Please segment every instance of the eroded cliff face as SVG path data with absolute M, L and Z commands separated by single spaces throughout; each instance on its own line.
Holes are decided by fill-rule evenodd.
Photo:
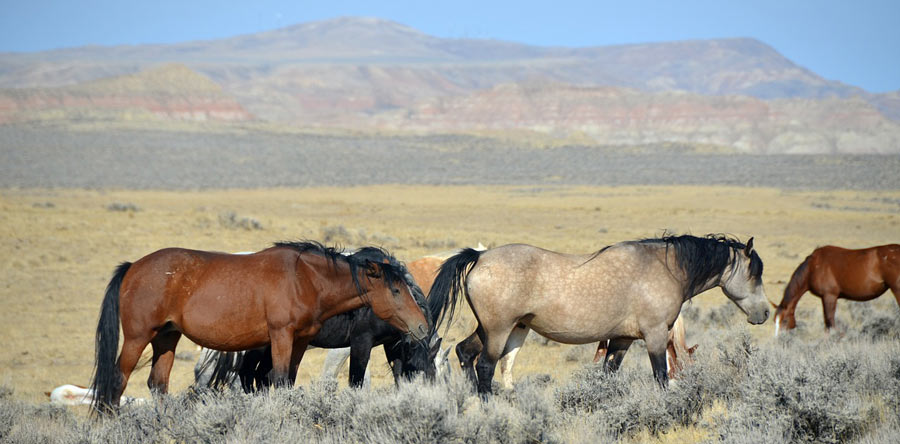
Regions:
M 214 82 L 182 65 L 172 64 L 134 74 L 115 77 L 75 85 L 50 88 L 29 88 L 0 90 L 0 123 L 64 120 L 150 120 L 154 119 L 200 121 L 241 121 L 252 120 L 253 116 L 233 98 L 228 95 Z

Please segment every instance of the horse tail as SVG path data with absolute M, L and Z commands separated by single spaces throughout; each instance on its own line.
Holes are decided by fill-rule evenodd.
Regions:
M 128 262 L 123 262 L 116 269 L 107 287 L 101 308 L 95 339 L 95 363 L 91 388 L 95 394 L 92 405 L 95 412 L 104 413 L 113 410 L 112 402 L 118 396 L 121 389 L 122 379 L 117 360 L 119 333 L 119 311 L 120 287 L 124 277 L 132 264 Z
M 230 352 L 226 352 L 209 349 L 204 348 L 200 358 L 196 364 L 194 370 L 195 379 L 194 388 L 207 388 L 211 389 L 222 390 L 228 387 L 233 387 L 234 383 L 239 379 L 239 372 L 243 368 L 246 351 Z
M 432 285 L 427 301 L 433 320 L 435 332 L 446 316 L 448 329 L 452 322 L 452 318 L 456 308 L 458 298 L 465 290 L 464 281 L 468 272 L 477 262 L 482 252 L 470 248 L 466 248 L 449 258 L 441 265 Z

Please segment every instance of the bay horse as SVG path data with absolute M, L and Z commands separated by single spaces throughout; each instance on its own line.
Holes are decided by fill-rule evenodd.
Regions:
M 441 340 L 434 329 L 430 330 L 427 342 L 428 347 L 406 341 L 404 333 L 378 317 L 370 307 L 362 307 L 335 316 L 325 320 L 315 337 L 309 342 L 309 346 L 330 349 L 349 348 L 348 353 L 351 358 L 349 381 L 350 387 L 361 387 L 365 382 L 367 366 L 371 356 L 372 348 L 382 345 L 396 383 L 403 378 L 411 378 L 418 373 L 424 373 L 426 377 L 433 378 L 435 374 L 435 359 L 440 348 Z M 268 346 L 256 349 L 232 352 L 205 352 L 195 366 L 195 385 L 213 388 L 240 384 L 244 392 L 252 392 L 269 386 L 268 373 L 272 366 L 271 353 Z M 428 313 L 424 293 L 405 264 L 383 250 L 375 247 L 365 247 L 355 251 L 345 253 L 355 260 L 386 263 L 397 269 L 403 280 L 423 312 Z M 431 316 L 427 316 L 431 326 L 434 321 Z
M 497 360 L 519 348 L 530 329 L 556 342 L 579 344 L 610 339 L 606 367 L 614 371 L 634 339 L 643 339 L 646 343 L 654 375 L 662 387 L 667 387 L 666 352 L 668 332 L 680 312 L 682 304 L 697 294 L 717 286 L 746 314 L 751 324 L 762 324 L 769 316 L 769 306 L 762 281 L 763 262 L 752 246 L 752 237 L 747 244 L 722 236 L 699 237 L 684 235 L 622 242 L 586 255 L 562 254 L 523 244 L 511 244 L 482 252 L 466 249 L 450 258 L 442 265 L 428 298 L 429 310 L 441 312 L 440 321 L 447 315 L 450 323 L 459 295 L 465 296 L 478 322 L 476 333 L 484 346 L 475 366 L 467 375 L 476 385 L 479 393 L 489 394 Z
M 150 254 L 133 263 L 124 262 L 115 270 L 102 303 L 96 336 L 96 356 L 92 389 L 97 393 L 93 406 L 96 412 L 109 412 L 114 409 L 126 387 L 128 379 L 145 347 L 150 343 L 153 353 L 148 385 L 153 393 L 166 393 L 176 346 L 182 334 L 201 346 L 226 351 L 246 350 L 271 344 L 273 365 L 272 378 L 279 387 L 293 384 L 298 366 L 309 343 L 327 318 L 368 305 L 376 315 L 419 342 L 427 339 L 431 326 L 404 281 L 400 270 L 392 265 L 343 255 L 338 251 L 315 242 L 279 242 L 272 247 L 254 254 L 240 255 L 175 248 L 167 248 Z M 120 323 L 125 338 L 117 360 Z
M 867 301 L 877 298 L 890 289 L 900 305 L 900 244 L 891 244 L 862 249 L 847 249 L 835 246 L 825 246 L 817 248 L 797 267 L 785 289 L 782 301 L 776 306 L 775 319 L 775 336 L 779 334 L 780 327 L 785 324 L 786 329 L 792 329 L 796 327 L 795 310 L 802 295 L 808 291 L 822 299 L 825 328 L 829 331 L 834 325 L 834 319 L 837 300 L 841 298 L 857 301 Z

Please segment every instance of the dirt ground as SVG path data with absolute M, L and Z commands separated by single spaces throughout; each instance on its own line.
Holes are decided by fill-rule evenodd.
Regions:
M 277 240 L 311 239 L 351 246 L 370 244 L 384 246 L 405 261 L 431 253 L 479 243 L 492 247 L 518 241 L 560 251 L 587 253 L 618 241 L 657 236 L 663 233 L 728 233 L 745 240 L 752 235 L 765 265 L 764 279 L 769 298 L 777 303 L 793 269 L 817 246 L 831 244 L 853 248 L 900 242 L 900 191 L 787 191 L 763 188 L 664 186 L 583 187 L 579 186 L 383 186 L 178 192 L 174 191 L 115 191 L 0 189 L 0 335 L 0 384 L 14 388 L 14 397 L 33 402 L 45 402 L 44 392 L 64 383 L 89 385 L 93 358 L 93 337 L 103 291 L 115 266 L 122 261 L 133 261 L 157 249 L 172 246 L 224 251 L 261 250 Z M 527 343 L 518 357 L 516 377 L 534 373 L 552 373 L 563 377 L 582 362 L 564 358 L 570 346 L 542 348 L 546 353 L 530 353 Z M 183 338 L 172 376 L 172 391 L 184 390 L 192 381 L 196 347 Z M 299 384 L 318 376 L 324 352 L 313 349 L 301 364 Z M 148 367 L 133 374 L 126 395 L 146 397 Z M 454 344 L 473 329 L 471 320 L 464 315 L 447 336 L 444 344 Z M 377 384 L 388 383 L 389 373 L 379 350 L 375 350 L 372 371 Z M 723 304 L 727 299 L 716 289 L 695 299 L 702 306 Z M 773 330 L 772 321 L 750 330 L 759 338 L 771 336 Z M 800 304 L 821 316 L 818 299 L 808 296 Z M 817 329 L 821 319 L 808 319 Z

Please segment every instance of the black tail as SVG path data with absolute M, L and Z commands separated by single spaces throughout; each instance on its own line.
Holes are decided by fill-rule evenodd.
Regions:
M 119 299 L 120 287 L 124 277 L 132 264 L 128 262 L 122 262 L 116 269 L 107 287 L 105 296 L 102 303 L 95 341 L 95 364 L 91 388 L 95 394 L 92 405 L 95 412 L 106 413 L 113 411 L 113 400 L 117 398 L 121 389 L 122 380 L 117 360 L 119 333 Z
M 452 318 L 456 308 L 458 296 L 465 290 L 464 280 L 468 272 L 477 262 L 482 252 L 467 247 L 459 253 L 449 258 L 442 264 L 430 290 L 427 301 L 433 320 L 435 332 L 447 315 L 447 329 L 452 322 Z
M 784 290 L 783 299 L 777 308 L 780 311 L 785 309 L 793 301 L 797 299 L 808 290 L 809 286 L 808 280 L 809 276 L 808 264 L 813 255 L 810 255 L 803 261 L 793 273 L 790 281 Z
M 218 390 L 222 390 L 233 386 L 240 376 L 240 371 L 244 363 L 244 358 L 247 352 L 245 351 L 233 352 L 225 352 L 209 349 L 205 349 L 194 368 L 195 380 L 194 384 L 196 388 L 208 388 Z

